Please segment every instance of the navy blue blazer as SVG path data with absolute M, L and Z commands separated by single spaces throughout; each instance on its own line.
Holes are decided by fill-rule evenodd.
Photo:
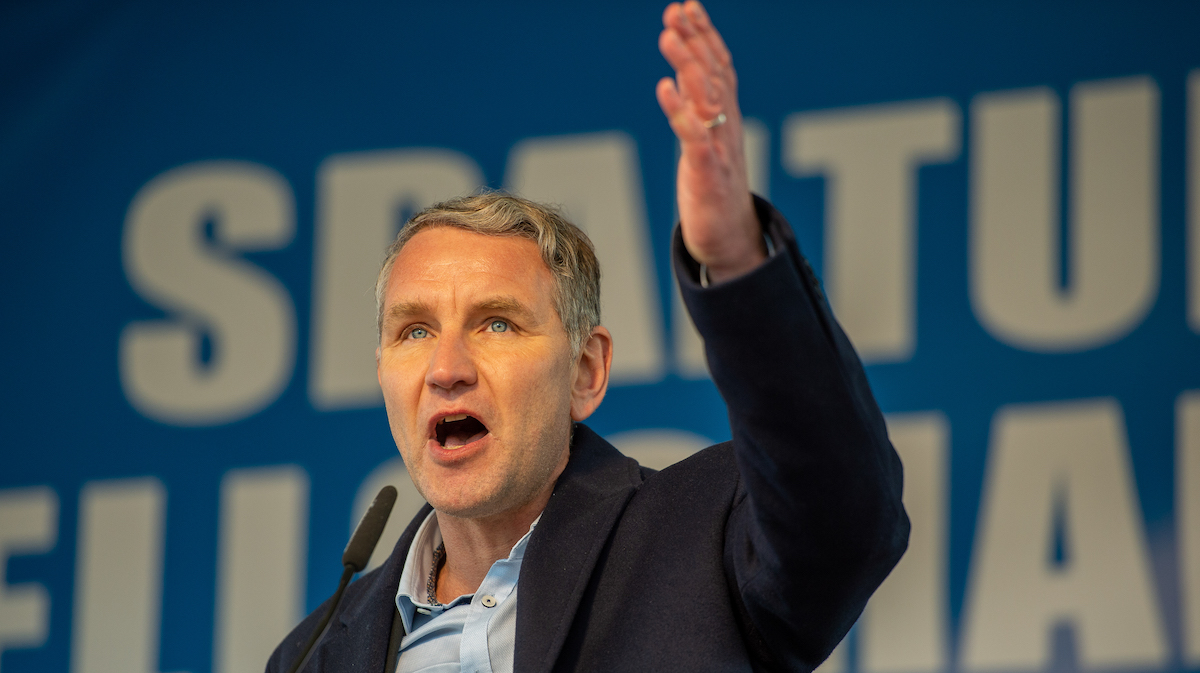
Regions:
M 733 441 L 713 446 L 660 472 L 641 467 L 582 424 L 576 424 L 569 461 L 529 542 L 520 575 L 514 670 L 520 673 L 580 671 L 810 671 L 823 661 L 856 620 L 867 600 L 902 555 L 910 527 L 901 502 L 902 470 L 858 359 L 823 298 L 818 283 L 781 215 L 763 200 L 755 200 L 760 219 L 779 253 L 745 276 L 704 289 L 697 282 L 699 266 L 685 251 L 677 230 L 673 244 L 676 271 L 685 302 L 704 340 L 711 373 L 728 407 Z M 349 585 L 343 605 L 304 671 L 383 673 L 401 567 L 427 505 L 412 521 L 384 565 Z M 268 672 L 288 671 L 324 611 L 324 605 L 300 623 L 270 657 Z

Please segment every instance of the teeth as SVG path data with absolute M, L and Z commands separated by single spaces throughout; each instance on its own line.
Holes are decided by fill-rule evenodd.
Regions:
M 466 414 L 457 414 L 455 415 L 447 416 L 438 421 L 438 426 L 446 422 L 451 422 L 465 420 L 469 416 Z

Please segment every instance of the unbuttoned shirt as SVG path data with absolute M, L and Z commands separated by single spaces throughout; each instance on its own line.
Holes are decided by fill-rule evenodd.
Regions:
M 406 634 L 401 642 L 397 673 L 512 673 L 517 609 L 517 584 L 524 552 L 538 519 L 532 523 L 529 530 L 514 546 L 507 557 L 494 562 L 475 594 L 461 595 L 445 605 L 430 605 L 427 587 L 432 568 L 434 551 L 443 542 L 435 512 L 431 512 L 419 528 L 407 555 L 398 587 L 396 606 L 402 619 Z

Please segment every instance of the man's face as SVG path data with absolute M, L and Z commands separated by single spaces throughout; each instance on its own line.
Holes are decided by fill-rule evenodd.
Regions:
M 567 463 L 571 424 L 571 388 L 577 369 L 567 334 L 553 304 L 554 281 L 533 240 L 515 237 L 487 236 L 449 227 L 435 227 L 416 234 L 399 253 L 386 287 L 381 343 L 378 353 L 378 374 L 392 433 L 417 490 L 438 510 L 455 516 L 475 518 L 503 513 L 523 505 L 548 489 Z

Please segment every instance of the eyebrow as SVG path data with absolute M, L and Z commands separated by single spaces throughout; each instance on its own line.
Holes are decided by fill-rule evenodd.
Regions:
M 521 301 L 510 295 L 501 295 L 487 298 L 473 306 L 471 312 L 475 313 L 493 311 L 517 315 L 527 320 L 533 320 L 533 313 Z M 387 311 L 385 321 L 392 320 L 433 313 L 431 306 L 423 301 L 417 300 L 415 301 L 403 301 L 393 304 Z
M 432 312 L 430 307 L 427 303 L 420 301 L 402 301 L 394 304 L 387 310 L 385 322 L 389 320 L 423 314 L 428 314 Z

